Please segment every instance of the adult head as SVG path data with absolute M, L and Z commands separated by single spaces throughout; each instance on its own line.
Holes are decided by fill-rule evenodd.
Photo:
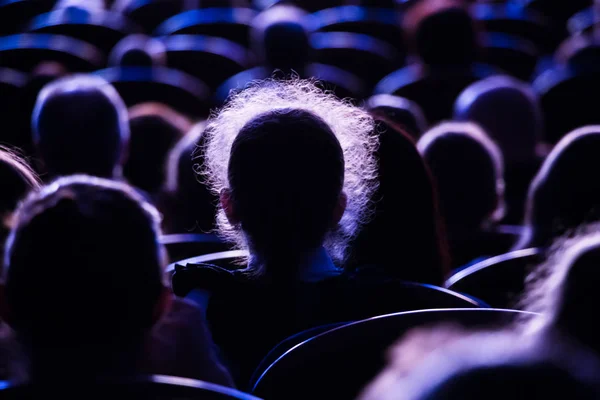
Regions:
M 441 210 L 451 234 L 463 231 L 481 230 L 486 224 L 498 221 L 503 214 L 503 190 L 504 190 L 502 153 L 495 143 L 476 125 L 469 123 L 443 123 L 428 131 L 419 141 L 417 146 L 431 170 L 439 191 Z
M 430 173 L 411 138 L 400 128 L 388 120 L 388 122 L 380 122 L 375 133 L 379 139 L 379 147 L 375 155 L 378 161 L 379 186 L 374 194 L 373 202 L 375 209 L 374 217 L 361 231 L 351 247 L 351 262 L 359 266 L 371 264 L 385 267 L 388 274 L 405 280 L 441 285 L 445 274 L 449 272 L 448 245 L 438 207 L 438 199 Z
M 539 313 L 539 316 L 530 320 L 528 326 L 530 330 L 548 333 L 557 333 L 561 336 L 571 339 L 600 355 L 600 333 L 594 318 L 599 300 L 596 296 L 598 284 L 600 284 L 600 234 L 598 234 L 598 223 L 580 228 L 579 234 L 573 238 L 566 238 L 557 242 L 550 253 L 548 259 L 534 271 L 528 280 L 529 284 L 522 304 L 528 310 Z
M 34 143 L 47 169 L 51 176 L 60 176 L 80 173 L 107 178 L 116 178 L 121 176 L 121 167 L 126 159 L 129 130 L 126 107 L 116 91 L 109 83 L 99 77 L 83 75 L 76 75 L 57 80 L 47 85 L 39 94 L 32 117 L 32 126 Z
M 503 152 L 507 165 L 526 163 L 536 159 L 536 148 L 542 137 L 542 114 L 538 98 L 528 85 L 508 76 L 493 76 L 477 82 L 465 89 L 456 101 L 454 109 L 454 119 L 458 121 L 474 122 L 483 128 L 499 145 Z
M 126 37 L 116 44 L 112 50 L 109 57 L 109 66 L 132 67 L 145 67 L 166 66 L 167 62 L 166 47 L 160 40 L 140 34 L 134 34 Z
M 208 178 L 214 192 L 220 195 L 221 201 L 218 223 L 222 233 L 244 247 L 249 247 L 252 256 L 267 273 L 295 276 L 294 266 L 303 255 L 326 244 L 332 257 L 343 258 L 349 238 L 355 235 L 365 218 L 374 182 L 376 166 L 372 153 L 376 146 L 376 138 L 371 136 L 373 121 L 366 112 L 319 89 L 310 81 L 297 80 L 281 81 L 268 80 L 256 84 L 237 94 L 208 125 L 209 136 L 206 151 Z M 284 265 L 270 270 L 267 265 L 288 262 L 289 269 Z
M 83 176 L 74 176 L 60 179 L 27 198 L 17 211 L 14 225 L 6 245 L 4 278 L 8 321 L 30 358 L 33 379 L 43 379 L 65 373 L 73 375 L 91 375 L 132 372 L 138 349 L 142 344 L 142 336 L 152 325 L 163 289 L 162 282 L 163 250 L 157 240 L 159 232 L 157 211 L 127 185 L 98 178 Z
M 556 343 L 545 343 L 508 333 L 482 333 L 475 335 L 471 334 L 435 351 L 406 375 L 401 372 L 397 373 L 393 362 L 367 389 L 362 395 L 361 400 L 388 400 L 400 398 L 410 400 L 435 400 L 531 398 L 553 397 L 558 393 L 565 394 L 574 399 L 596 399 L 600 393 L 597 382 L 599 364 L 596 358 L 578 348 Z
M 129 154 L 127 161 L 124 166 L 123 173 L 129 183 L 151 194 L 155 194 L 159 192 L 165 181 L 165 172 L 168 153 L 190 128 L 191 124 L 186 118 L 167 106 L 159 103 L 144 103 L 132 107 L 129 111 L 129 125 L 130 131 Z
M 0 146 L 0 182 L 2 182 L 2 194 L 0 197 L 0 216 L 1 220 L 0 229 L 0 249 L 3 249 L 5 240 L 9 231 L 13 224 L 13 214 L 19 202 L 31 191 L 39 190 L 40 182 L 38 177 L 23 159 L 9 149 Z
M 407 42 L 412 53 L 424 64 L 431 67 L 446 67 L 451 66 L 465 67 L 470 65 L 475 61 L 478 49 L 478 43 L 477 32 L 474 21 L 465 5 L 459 0 L 424 0 L 418 2 L 408 10 L 403 19 L 403 28 L 407 35 Z
M 310 50 L 309 33 L 304 23 L 307 13 L 303 10 L 292 5 L 276 5 L 260 13 L 253 21 L 251 33 L 251 41 L 254 51 L 265 65 L 272 69 L 280 69 L 286 74 L 292 70 L 302 74 L 305 64 L 310 60 Z
M 425 131 L 427 127 L 427 122 L 423 112 L 417 104 L 407 99 L 401 97 L 388 94 L 379 94 L 369 98 L 367 102 L 367 109 L 377 118 L 388 120 L 399 126 L 413 138 L 418 139 Z
M 525 214 L 525 222 L 526 228 L 516 248 L 535 247 L 539 246 L 544 247 L 549 246 L 554 239 L 569 232 L 584 223 L 596 221 L 600 218 L 600 183 L 596 177 L 600 159 L 596 156 L 600 150 L 600 126 L 587 126 L 576 130 L 566 135 L 554 148 L 548 156 L 531 184 L 528 195 Z
M 198 173 L 206 168 L 204 150 L 208 136 L 205 131 L 206 122 L 202 121 L 196 124 L 186 136 L 177 143 L 170 153 L 167 164 L 167 178 L 165 190 L 169 203 L 167 207 L 166 216 L 167 229 L 172 233 L 195 232 L 210 232 L 214 230 L 219 196 L 212 193 L 206 182 L 205 177 Z

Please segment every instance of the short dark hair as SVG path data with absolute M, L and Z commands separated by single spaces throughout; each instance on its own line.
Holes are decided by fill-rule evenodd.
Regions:
M 162 288 L 163 251 L 158 241 L 158 212 L 130 187 L 125 184 L 86 176 L 73 176 L 57 180 L 37 193 L 32 193 L 18 209 L 5 253 L 5 282 L 11 324 L 21 341 L 34 353 L 65 350 L 65 354 L 74 349 L 92 352 L 121 349 L 139 341 L 142 333 L 152 325 L 155 310 Z
M 114 88 L 105 80 L 94 76 L 76 75 L 57 80 L 49 84 L 40 92 L 33 112 L 32 123 L 34 142 L 50 174 L 54 176 L 72 175 L 80 173 L 102 177 L 113 177 L 125 159 L 126 148 L 129 137 L 129 129 L 127 121 L 127 111 L 123 102 Z

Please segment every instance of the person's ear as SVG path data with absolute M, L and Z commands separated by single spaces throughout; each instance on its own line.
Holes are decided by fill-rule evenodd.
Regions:
M 230 189 L 222 189 L 220 193 L 220 203 L 222 207 L 229 222 L 233 225 L 236 225 L 240 222 L 235 211 L 232 197 Z
M 333 218 L 332 222 L 333 226 L 335 226 L 339 223 L 342 218 L 347 206 L 347 195 L 343 192 L 341 192 L 335 207 L 333 211 Z

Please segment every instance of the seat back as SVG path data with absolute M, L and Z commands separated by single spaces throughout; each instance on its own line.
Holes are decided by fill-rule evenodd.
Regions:
M 401 53 L 405 53 L 405 47 L 402 30 L 400 26 L 401 15 L 394 11 L 386 8 L 365 7 L 357 6 L 339 6 L 318 11 L 312 14 L 307 17 L 307 25 L 311 31 L 318 32 L 347 32 L 364 34 L 377 38 L 398 49 Z
M 236 390 L 211 383 L 183 378 L 156 375 L 131 381 L 95 383 L 89 383 L 66 381 L 40 385 L 35 384 L 18 386 L 4 382 L 0 387 L 0 397 L 4 399 L 17 399 L 62 398 L 74 396 L 78 398 L 112 398 L 110 397 L 133 399 L 151 399 L 172 400 L 186 398 L 213 400 L 261 400 L 256 397 Z
M 55 1 L 53 0 L 38 1 L 24 0 L 0 0 L 0 36 L 20 33 L 28 21 L 38 15 L 49 11 L 53 8 Z
M 188 259 L 188 258 L 198 256 L 230 250 L 230 245 L 221 240 L 217 235 L 209 234 L 169 234 L 160 237 L 160 243 L 164 245 L 170 260 L 173 261 Z
M 171 273 L 175 271 L 175 265 L 180 265 L 184 266 L 188 264 L 211 264 L 228 269 L 235 269 L 239 268 L 238 261 L 248 257 L 248 252 L 245 250 L 229 250 L 227 251 L 217 252 L 189 258 L 177 261 L 168 265 L 166 271 L 167 273 Z
M 33 32 L 64 35 L 91 43 L 107 54 L 120 40 L 130 34 L 141 33 L 142 29 L 122 15 L 118 13 L 105 11 L 91 13 L 85 10 L 73 7 L 55 10 L 38 16 L 29 23 L 27 30 Z
M 161 67 L 113 67 L 94 72 L 94 74 L 104 78 L 114 86 L 128 107 L 145 102 L 159 102 L 167 105 L 184 114 L 197 118 L 207 117 L 210 109 L 209 98 L 209 88 L 201 81 L 180 71 Z
M 249 53 L 245 48 L 235 42 L 217 37 L 198 35 L 177 35 L 163 37 L 161 40 L 165 46 L 167 55 L 167 62 L 169 67 L 178 69 L 198 78 L 205 82 L 213 89 L 230 77 L 244 70 L 250 66 L 251 60 Z
M 139 25 L 144 28 L 145 32 L 151 33 L 159 25 L 167 19 L 179 13 L 186 11 L 186 0 L 126 0 L 115 3 L 114 10 L 122 14 Z
M 470 295 L 482 300 L 493 307 L 514 307 L 525 287 L 525 281 L 532 268 L 538 264 L 543 256 L 542 251 L 536 248 L 531 248 L 512 252 L 487 259 L 464 269 L 454 274 L 446 281 L 445 286 L 451 290 Z
M 481 62 L 494 66 L 524 81 L 529 81 L 534 73 L 541 52 L 534 43 L 513 35 L 498 33 L 491 33 L 484 36 Z
M 315 58 L 318 63 L 332 65 L 344 69 L 358 76 L 370 85 L 373 85 L 385 76 L 401 66 L 405 57 L 399 53 L 397 49 L 380 40 L 367 35 L 343 32 L 323 32 L 312 34 L 310 40 L 315 53 Z
M 461 324 L 469 328 L 491 327 L 511 322 L 512 318 L 521 314 L 517 311 L 490 309 L 475 310 L 463 309 L 427 310 L 385 315 L 345 325 L 323 333 L 296 346 L 284 354 L 265 371 L 253 388 L 253 393 L 266 399 L 297 399 L 312 398 L 316 393 L 321 398 L 333 398 L 346 399 L 355 398 L 366 384 L 385 366 L 387 349 L 406 332 L 415 327 L 448 321 Z
M 55 61 L 63 64 L 70 70 L 82 72 L 89 72 L 103 67 L 106 62 L 105 54 L 96 47 L 86 42 L 62 35 L 38 34 L 28 33 L 0 37 L 0 67 L 7 67 L 26 72 L 30 71 L 41 62 L 50 61 Z
M 227 39 L 247 47 L 249 46 L 249 35 L 252 21 L 258 12 L 249 8 L 208 8 L 199 10 L 191 10 L 173 16 L 159 25 L 153 33 L 157 36 L 161 36 L 177 34 L 194 34 L 212 36 Z

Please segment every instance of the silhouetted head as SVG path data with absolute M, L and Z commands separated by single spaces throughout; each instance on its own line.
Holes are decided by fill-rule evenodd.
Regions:
M 502 150 L 507 164 L 529 162 L 536 159 L 536 147 L 542 136 L 542 113 L 537 96 L 528 85 L 507 76 L 495 76 L 477 82 L 466 88 L 456 100 L 454 112 L 454 120 L 474 122 L 483 128 L 499 145 Z
M 390 400 L 394 399 L 419 400 L 522 399 L 566 397 L 576 399 L 597 399 L 600 393 L 597 382 L 599 365 L 597 359 L 578 348 L 562 346 L 558 349 L 552 348 L 550 344 L 538 343 L 531 339 L 507 333 L 484 333 L 477 335 L 468 335 L 463 339 L 435 351 L 424 361 L 420 363 L 408 375 L 396 373 L 393 362 L 366 390 L 360 400 Z
M 204 152 L 208 135 L 204 132 L 207 124 L 203 121 L 195 125 L 192 129 L 183 139 L 179 141 L 170 153 L 167 166 L 167 173 L 166 192 L 170 199 L 169 209 L 166 220 L 169 226 L 169 231 L 173 233 L 198 232 L 208 233 L 214 230 L 219 197 L 210 191 L 205 178 L 201 173 L 206 167 Z
M 17 211 L 14 226 L 7 242 L 5 257 L 6 304 L 8 308 L 8 320 L 31 359 L 32 374 L 42 378 L 72 368 L 68 373 L 80 374 L 105 372 L 127 368 L 128 355 L 137 356 L 136 350 L 143 343 L 142 336 L 152 325 L 162 290 L 163 249 L 159 244 L 158 212 L 127 185 L 98 178 L 83 176 L 73 176 L 57 180 L 37 193 L 32 193 Z
M 253 22 L 251 37 L 252 47 L 262 63 L 266 64 L 271 69 L 279 69 L 287 73 L 292 70 L 302 74 L 305 64 L 310 60 L 310 50 L 309 33 L 304 24 L 304 20 L 307 13 L 303 10 L 291 5 L 277 5 L 261 13 Z
M 504 190 L 502 153 L 493 141 L 476 125 L 468 123 L 443 123 L 428 131 L 419 141 L 417 146 L 430 168 L 438 189 L 442 214 L 449 228 L 449 233 L 481 229 L 488 223 L 499 221 L 504 211 L 503 194 Z
M 417 3 L 405 13 L 403 25 L 408 38 L 408 42 L 412 52 L 427 66 L 467 66 L 474 63 L 478 49 L 477 33 L 474 21 L 465 5 L 456 0 L 424 0 Z
M 417 104 L 407 99 L 389 94 L 379 94 L 369 98 L 367 102 L 367 108 L 375 117 L 390 121 L 399 126 L 413 138 L 418 139 L 427 128 L 427 122 L 423 112 Z
M 597 178 L 596 174 L 600 165 L 600 126 L 588 126 L 576 130 L 566 135 L 554 148 L 548 156 L 530 187 L 526 207 L 525 224 L 526 228 L 517 248 L 523 248 L 528 247 L 549 246 L 554 239 L 567 233 L 584 223 L 600 220 L 600 182 Z
M 124 175 L 130 184 L 152 194 L 158 193 L 162 188 L 165 181 L 166 162 L 169 152 L 190 128 L 191 124 L 187 119 L 172 109 L 162 104 L 156 103 L 146 103 L 132 107 L 129 111 L 130 138 L 129 147 L 129 155 L 123 170 Z
M 208 130 L 210 134 L 206 148 L 208 178 L 214 192 L 220 194 L 222 208 L 218 221 L 222 233 L 244 247 L 249 247 L 251 254 L 263 267 L 273 260 L 294 264 L 303 255 L 326 244 L 334 258 L 343 258 L 349 238 L 355 235 L 365 217 L 373 186 L 376 166 L 372 153 L 376 145 L 376 138 L 369 136 L 374 124 L 367 113 L 320 90 L 310 81 L 295 80 L 282 82 L 268 80 L 259 83 L 237 94 L 216 117 L 209 121 Z M 276 273 L 294 275 L 294 271 L 267 271 L 271 274 Z
M 79 75 L 60 79 L 45 86 L 39 95 L 33 112 L 32 123 L 34 143 L 49 173 L 53 176 L 69 175 L 80 173 L 109 178 L 121 176 L 121 167 L 126 158 L 129 130 L 126 107 L 116 91 L 109 83 L 99 77 Z
M 376 130 L 379 140 L 379 147 L 375 154 L 378 161 L 379 186 L 374 195 L 373 201 L 375 208 L 374 217 L 361 231 L 351 247 L 351 263 L 358 265 L 376 265 L 386 267 L 388 274 L 405 280 L 440 285 L 449 269 L 448 246 L 438 206 L 437 195 L 429 171 L 411 138 L 392 123 L 380 122 Z
M 596 222 L 579 229 L 580 233 L 572 238 L 565 238 L 556 242 L 546 261 L 537 268 L 528 279 L 528 288 L 522 304 L 525 309 L 539 313 L 539 316 L 531 320 L 528 327 L 533 331 L 554 332 L 575 341 L 600 355 L 600 331 L 597 325 L 595 316 L 599 300 L 596 296 L 600 282 L 600 235 L 598 231 L 599 226 Z
M 167 62 L 166 50 L 165 46 L 160 40 L 140 34 L 134 34 L 126 37 L 116 44 L 112 50 L 109 57 L 109 66 L 132 67 L 145 67 L 166 66 Z

